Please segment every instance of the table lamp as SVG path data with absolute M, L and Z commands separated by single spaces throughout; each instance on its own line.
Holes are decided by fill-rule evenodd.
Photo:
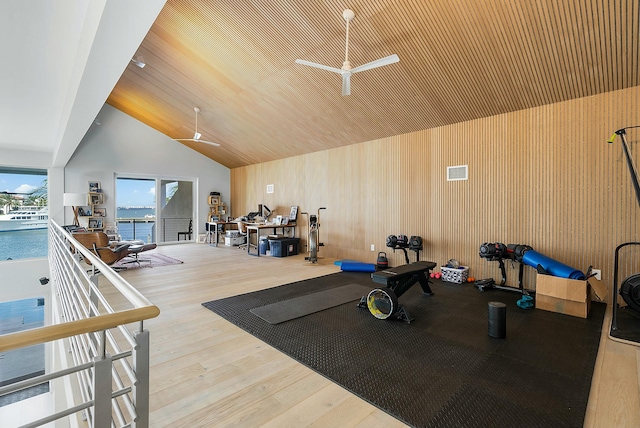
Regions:
M 87 205 L 87 193 L 63 193 L 63 206 L 71 206 L 73 210 L 74 216 L 74 225 L 79 227 L 78 212 L 78 208 L 81 206 Z

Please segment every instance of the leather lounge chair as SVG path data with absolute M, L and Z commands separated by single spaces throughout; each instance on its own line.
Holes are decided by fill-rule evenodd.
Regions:
M 81 244 L 92 252 L 102 260 L 106 264 L 110 266 L 133 253 L 129 249 L 132 244 L 126 243 L 113 247 L 110 247 L 109 242 L 109 237 L 103 232 L 79 232 L 73 233 L 73 237 Z M 91 265 L 89 260 L 85 259 L 86 263 Z

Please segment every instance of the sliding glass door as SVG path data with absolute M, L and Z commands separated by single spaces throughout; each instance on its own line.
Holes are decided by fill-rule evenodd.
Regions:
M 191 241 L 196 238 L 192 231 L 194 207 L 193 196 L 194 185 L 192 181 L 158 178 L 144 178 L 116 177 L 117 229 L 123 240 L 141 240 L 147 243 L 161 243 L 181 241 Z
M 193 232 L 193 215 L 194 211 L 193 194 L 193 182 L 189 181 L 173 180 L 162 179 L 160 182 L 160 193 L 159 204 L 161 222 L 162 238 L 161 242 L 187 241 L 191 241 L 195 239 Z
M 117 231 L 122 240 L 141 240 L 147 243 L 153 243 L 157 242 L 156 212 L 156 199 L 155 195 L 156 179 L 134 178 L 117 177 L 116 182 L 116 221 Z M 108 229 L 111 227 L 107 224 L 104 226 Z

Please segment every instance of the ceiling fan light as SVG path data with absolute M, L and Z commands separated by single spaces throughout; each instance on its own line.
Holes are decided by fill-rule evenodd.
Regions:
M 202 136 L 201 133 L 197 132 L 195 132 L 193 139 L 196 140 L 200 140 L 201 136 Z

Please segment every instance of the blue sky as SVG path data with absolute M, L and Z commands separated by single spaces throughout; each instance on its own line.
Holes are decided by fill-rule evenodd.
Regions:
M 0 173 L 0 191 L 4 191 L 20 193 L 30 193 L 42 185 L 43 181 L 47 178 L 46 175 L 9 174 Z
M 155 195 L 155 180 L 120 179 L 117 179 L 117 187 L 116 206 L 120 207 L 137 206 L 147 206 L 154 207 L 156 198 Z

